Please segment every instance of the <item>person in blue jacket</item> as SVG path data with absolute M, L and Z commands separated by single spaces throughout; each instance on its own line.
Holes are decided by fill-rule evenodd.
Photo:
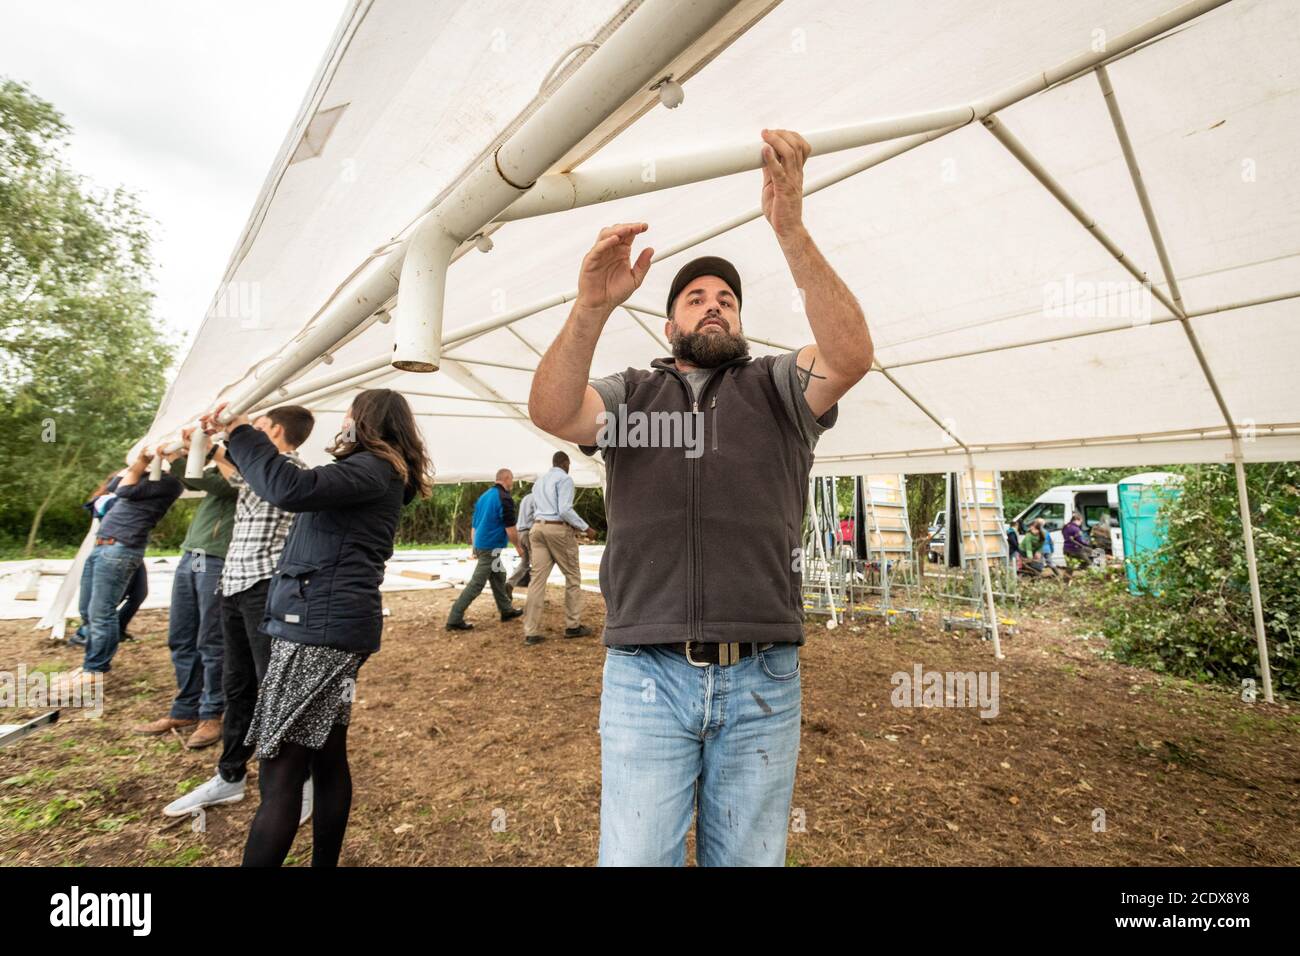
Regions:
M 358 392 L 329 451 L 335 463 L 301 470 L 242 414 L 224 425 L 217 423 L 224 404 L 202 419 L 207 433 L 227 431 L 226 455 L 257 495 L 279 508 L 297 513 L 270 585 L 262 628 L 272 637 L 270 657 L 246 740 L 260 763 L 261 802 L 250 829 L 243 859 L 244 866 L 281 866 L 299 827 L 303 783 L 310 772 L 315 787 L 312 866 L 337 866 L 353 795 L 345 743 L 357 674 L 365 659 L 379 649 L 383 620 L 380 590 L 386 560 L 391 556 L 401 509 L 416 496 L 429 495 L 432 468 L 408 402 L 396 391 L 377 389 Z

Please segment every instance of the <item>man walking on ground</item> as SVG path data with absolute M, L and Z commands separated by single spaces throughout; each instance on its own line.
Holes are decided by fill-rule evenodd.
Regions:
M 575 305 L 534 375 L 528 411 L 534 424 L 582 447 L 602 445 L 607 477 L 608 540 L 601 567 L 601 589 L 606 601 L 605 662 L 601 709 L 602 790 L 599 861 L 603 865 L 684 865 L 686 834 L 697 811 L 697 859 L 700 865 L 783 865 L 800 731 L 799 646 L 803 641 L 799 547 L 814 443 L 837 416 L 836 401 L 871 369 L 873 349 L 862 309 L 814 243 L 802 219 L 803 167 L 812 147 L 795 132 L 764 129 L 762 208 L 804 301 L 815 343 L 783 355 L 751 359 L 741 325 L 742 291 L 738 269 L 719 257 L 696 259 L 679 270 L 669 291 L 665 329 L 674 356 L 588 384 L 592 357 L 605 322 L 645 279 L 654 253 L 648 248 L 632 263 L 632 242 L 647 224 L 622 224 L 603 229 L 582 263 Z M 609 439 L 604 424 L 619 413 L 681 421 L 680 436 L 703 421 L 704 436 L 677 445 Z
M 254 749 L 244 743 L 257 701 L 258 690 L 269 663 L 271 637 L 261 628 L 271 580 L 296 514 L 277 508 L 253 492 L 226 457 L 224 444 L 216 448 L 213 458 L 226 482 L 238 492 L 234 524 L 221 579 L 221 622 L 224 646 L 223 680 L 226 704 L 217 774 L 163 809 L 167 816 L 186 816 L 202 807 L 240 802 L 245 796 L 247 765 Z M 253 419 L 252 426 L 267 435 L 285 458 L 299 469 L 307 467 L 295 451 L 312 433 L 315 417 L 303 406 L 281 406 Z M 311 815 L 313 791 L 310 776 L 304 785 L 301 823 Z
M 583 637 L 593 633 L 580 622 L 582 599 L 579 551 L 576 535 L 582 533 L 590 535 L 588 525 L 573 508 L 575 489 L 573 480 L 568 473 L 571 461 L 565 452 L 555 452 L 552 468 L 538 479 L 533 490 L 535 509 L 530 539 L 532 559 L 530 566 L 530 582 L 524 620 L 525 644 L 534 645 L 543 641 L 542 620 L 545 605 L 547 580 L 553 566 L 559 565 L 565 579 L 565 638 Z
M 521 551 L 516 527 L 516 507 L 510 493 L 513 483 L 513 474 L 509 469 L 503 468 L 496 473 L 496 483 L 480 496 L 475 505 L 471 535 L 471 544 L 477 563 L 464 589 L 452 607 L 445 630 L 471 630 L 474 625 L 464 621 L 465 611 L 483 589 L 489 583 L 501 618 L 504 622 L 520 617 L 524 612 L 513 607 L 506 585 L 506 575 L 499 556 L 507 543 L 513 544 L 517 554 Z
M 527 587 L 530 582 L 530 570 L 531 556 L 530 533 L 535 513 L 535 500 L 531 491 L 522 498 L 519 505 L 516 525 L 519 552 L 521 559 L 516 569 L 507 580 L 507 592 L 512 600 L 515 587 Z
M 206 492 L 195 513 L 181 547 L 181 555 L 174 574 L 169 611 L 168 641 L 178 689 L 168 715 L 134 728 L 135 734 L 162 735 L 176 729 L 195 728 L 184 743 L 188 749 L 200 749 L 220 741 L 225 703 L 222 680 L 223 656 L 220 597 L 220 582 L 234 522 L 237 493 L 213 466 L 198 479 L 178 478 L 187 489 Z

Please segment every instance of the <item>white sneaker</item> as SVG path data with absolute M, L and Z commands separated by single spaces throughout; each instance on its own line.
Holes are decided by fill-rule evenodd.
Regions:
M 311 817 L 313 810 L 313 786 L 311 777 L 309 776 L 303 785 L 302 796 L 302 807 L 299 822 L 300 826 L 306 823 Z
M 232 784 L 226 781 L 218 774 L 213 777 L 187 794 L 172 802 L 163 809 L 164 815 L 171 817 L 181 817 L 189 815 L 200 808 L 238 802 L 244 800 L 245 790 L 245 779 Z

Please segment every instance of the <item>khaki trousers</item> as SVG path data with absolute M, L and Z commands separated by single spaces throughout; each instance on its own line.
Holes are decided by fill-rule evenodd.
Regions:
M 565 577 L 565 629 L 579 627 L 582 598 L 578 545 L 574 530 L 570 525 L 535 522 L 529 531 L 531 551 L 530 573 L 531 577 L 525 611 L 524 632 L 526 636 L 541 634 L 547 580 L 554 565 L 558 565 Z

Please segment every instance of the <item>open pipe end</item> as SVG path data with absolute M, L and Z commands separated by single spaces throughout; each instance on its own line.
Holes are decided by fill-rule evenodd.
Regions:
M 415 360 L 410 360 L 396 359 L 391 363 L 392 367 L 402 371 L 409 372 L 428 373 L 437 371 L 440 367 L 437 363 Z

